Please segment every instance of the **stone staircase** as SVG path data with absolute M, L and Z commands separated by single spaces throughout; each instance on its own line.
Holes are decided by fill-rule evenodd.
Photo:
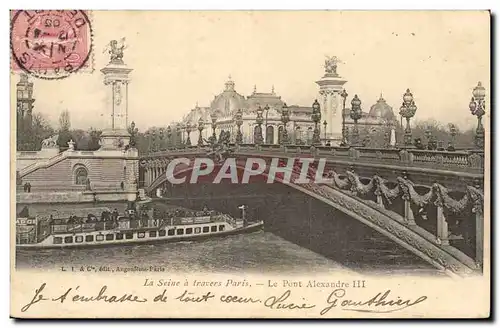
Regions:
M 47 160 L 42 162 L 38 162 L 25 167 L 19 171 L 19 175 L 21 178 L 41 168 L 46 168 L 58 163 L 59 162 L 65 159 L 69 154 L 70 153 L 66 151 L 59 154 Z

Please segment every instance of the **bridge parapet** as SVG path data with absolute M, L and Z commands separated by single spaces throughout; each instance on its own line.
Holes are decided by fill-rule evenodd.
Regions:
M 308 154 L 317 157 L 322 157 L 331 160 L 343 160 L 379 164 L 390 164 L 399 166 L 410 167 L 428 168 L 459 172 L 467 172 L 477 174 L 483 174 L 484 168 L 484 152 L 475 150 L 443 151 L 411 149 L 385 148 L 356 148 L 315 146 L 299 145 L 286 145 L 286 146 L 271 144 L 253 145 L 255 144 L 243 144 L 239 145 L 232 145 L 235 155 L 253 154 L 254 155 L 285 155 L 289 157 L 294 154 Z M 152 153 L 145 156 L 147 158 L 170 157 L 176 157 L 189 154 L 192 155 L 203 154 L 207 152 L 206 148 L 197 146 L 191 146 L 184 148 L 180 148 Z
M 343 159 L 374 163 L 390 163 L 396 165 L 422 167 L 438 168 L 452 171 L 482 173 L 484 169 L 484 153 L 479 151 L 472 150 L 464 151 L 442 151 L 409 149 L 385 148 L 357 148 L 313 146 L 291 145 L 282 146 L 276 145 L 261 145 L 257 147 L 253 145 L 241 145 L 236 147 L 235 153 L 256 152 L 283 154 L 310 154 L 317 157 L 323 157 L 329 159 Z

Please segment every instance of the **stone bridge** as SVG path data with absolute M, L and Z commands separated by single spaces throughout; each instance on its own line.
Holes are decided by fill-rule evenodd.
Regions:
M 484 231 L 483 220 L 483 205 L 484 153 L 477 151 L 433 151 L 410 149 L 383 149 L 263 145 L 235 145 L 231 157 L 235 158 L 238 171 L 245 171 L 245 160 L 250 157 L 262 158 L 268 163 L 274 158 L 287 159 L 299 157 L 309 157 L 326 160 L 324 176 L 331 179 L 329 183 L 295 183 L 276 179 L 293 190 L 323 203 L 385 236 L 447 274 L 463 276 L 482 272 Z M 172 159 L 181 157 L 192 159 L 206 157 L 208 149 L 201 147 L 187 147 L 148 154 L 140 159 L 139 184 L 150 196 L 168 199 L 191 197 L 187 194 L 174 194 L 168 191 L 174 187 L 167 181 L 166 170 L 167 165 Z M 175 174 L 188 174 L 194 167 L 188 165 L 179 167 Z M 294 168 L 292 174 L 298 175 L 301 168 Z M 269 187 L 261 184 L 262 193 Z

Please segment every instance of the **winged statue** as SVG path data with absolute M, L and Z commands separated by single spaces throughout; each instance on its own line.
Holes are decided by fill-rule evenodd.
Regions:
M 118 41 L 116 40 L 111 40 L 104 49 L 103 53 L 107 51 L 110 56 L 110 62 L 113 63 L 118 63 L 123 64 L 123 59 L 124 51 L 127 47 L 125 44 L 125 36 Z
M 325 66 L 325 72 L 328 73 L 333 74 L 337 74 L 337 64 L 341 62 L 339 58 L 335 56 L 327 56 L 326 60 L 325 58 L 325 63 L 324 68 Z

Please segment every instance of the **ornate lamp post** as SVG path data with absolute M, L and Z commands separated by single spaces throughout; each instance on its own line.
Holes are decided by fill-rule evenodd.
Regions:
M 129 128 L 129 132 L 131 136 L 130 141 L 130 146 L 135 147 L 137 143 L 138 127 L 137 129 L 136 125 L 134 121 L 132 121 Z
M 431 146 L 430 146 L 432 142 L 432 132 L 429 126 L 427 126 L 425 131 L 424 132 L 425 136 L 427 140 L 428 149 L 430 149 L 433 147 Z
M 151 136 L 151 147 L 153 152 L 157 151 L 157 141 L 156 130 L 153 130 Z
M 269 140 L 268 139 L 267 131 L 268 123 L 268 113 L 270 109 L 270 108 L 267 103 L 265 107 L 264 108 L 265 113 L 266 111 L 265 122 L 265 133 L 266 137 L 265 142 L 267 144 L 274 142 Z
M 283 124 L 283 131 L 282 135 L 281 140 L 282 145 L 285 145 L 289 143 L 289 138 L 287 128 L 287 124 L 290 120 L 289 110 L 286 104 L 287 103 L 284 103 L 281 113 L 281 120 Z
M 174 146 L 179 146 L 182 142 L 183 137 L 181 128 L 181 124 L 179 123 L 177 123 L 176 128 L 176 137 L 175 139 L 176 141 Z
M 198 146 L 203 146 L 203 139 L 202 134 L 204 127 L 204 122 L 201 116 L 198 121 L 198 129 L 199 133 L 198 142 Z
M 451 138 L 449 147 L 454 148 L 455 146 L 455 139 L 458 131 L 457 130 L 456 126 L 454 124 L 450 124 L 450 126 L 449 126 Z
M 185 127 L 185 128 L 187 135 L 186 144 L 187 146 L 191 146 L 190 134 L 191 132 L 192 127 L 189 122 L 188 122 Z
M 167 149 L 171 148 L 172 146 L 172 130 L 170 125 L 169 125 L 166 130 L 167 132 Z
M 151 136 L 149 131 L 146 131 L 144 134 L 145 141 L 147 142 L 147 150 L 149 153 L 152 149 L 151 144 Z
M 324 129 L 324 136 L 325 142 L 326 144 L 327 133 L 326 135 L 327 122 L 325 119 L 323 123 Z
M 262 129 L 262 124 L 264 120 L 263 117 L 263 109 L 259 106 L 257 110 L 257 116 L 256 120 L 257 126 L 257 130 L 254 137 L 254 142 L 259 145 L 262 144 L 263 140 Z
M 417 108 L 414 101 L 413 96 L 408 88 L 403 96 L 403 103 L 400 109 L 399 114 L 406 119 L 406 125 L 404 137 L 404 143 L 406 147 L 412 146 L 412 135 L 410 125 L 410 119 L 415 115 Z
M 212 129 L 212 139 L 214 143 L 217 141 L 216 132 L 216 130 L 217 114 L 214 112 L 210 114 L 212 125 L 211 123 Z
M 354 120 L 353 137 L 353 143 L 351 143 L 355 146 L 358 145 L 359 141 L 359 137 L 358 120 L 362 118 L 361 102 L 357 95 L 355 95 L 351 102 L 351 106 L 350 117 Z
M 243 136 L 241 130 L 241 126 L 243 123 L 242 114 L 242 110 L 240 109 L 238 109 L 235 115 L 234 119 L 237 126 L 236 143 L 237 144 L 241 144 L 243 141 Z
M 345 89 L 344 89 L 340 95 L 343 99 L 342 104 L 342 140 L 340 145 L 342 146 L 346 146 L 348 143 L 347 131 L 345 121 L 345 108 L 346 100 L 348 96 L 348 94 Z
M 472 93 L 473 95 L 470 102 L 469 107 L 471 114 L 476 116 L 478 121 L 476 131 L 475 140 L 475 144 L 477 148 L 484 148 L 484 128 L 482 124 L 482 117 L 485 113 L 485 104 L 484 100 L 485 96 L 485 89 L 479 81 L 478 85 L 474 88 Z
M 318 124 L 321 120 L 321 116 L 320 105 L 316 98 L 312 106 L 312 119 L 315 125 L 314 131 L 313 134 L 313 139 L 312 141 L 313 145 L 319 145 L 321 144 L 320 135 Z
M 164 128 L 160 128 L 159 133 L 159 137 L 158 150 L 164 150 L 164 146 L 165 132 Z

